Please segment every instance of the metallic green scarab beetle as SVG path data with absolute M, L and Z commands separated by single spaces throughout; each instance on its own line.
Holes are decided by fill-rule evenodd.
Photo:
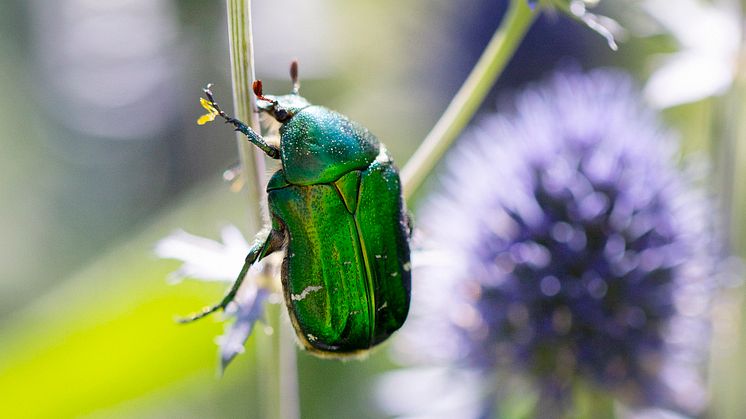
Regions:
M 319 355 L 338 356 L 352 355 L 368 349 L 381 342 L 402 326 L 407 316 L 410 300 L 410 279 L 409 224 L 401 193 L 399 176 L 384 146 L 367 129 L 332 110 L 311 104 L 298 94 L 297 62 L 291 66 L 292 94 L 281 96 L 263 96 L 260 80 L 253 85 L 260 109 L 281 123 L 279 147 L 271 145 L 245 124 L 226 115 L 215 102 L 209 89 L 205 89 L 209 106 L 269 156 L 281 160 L 282 167 L 273 174 L 267 186 L 271 228 L 250 250 L 243 268 L 232 288 L 220 303 L 186 319 L 195 320 L 227 306 L 233 299 L 250 266 L 273 252 L 284 249 L 286 253 L 282 267 L 282 283 L 285 302 L 298 337 L 305 348 Z

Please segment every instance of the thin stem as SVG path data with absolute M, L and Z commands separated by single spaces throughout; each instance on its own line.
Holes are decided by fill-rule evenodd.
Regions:
M 227 0 L 227 6 L 229 37 L 230 55 L 234 105 L 236 117 L 240 120 L 245 121 L 255 132 L 260 132 L 260 127 L 256 103 L 253 93 L 249 87 L 255 78 L 250 0 Z M 250 202 L 257 204 L 257 211 L 251 211 L 250 224 L 253 230 L 257 231 L 269 221 L 265 211 L 260 210 L 262 203 L 266 202 L 265 181 L 265 163 L 263 155 L 245 139 L 241 133 L 236 133 L 241 167 L 241 175 L 244 179 Z
M 283 418 L 283 401 L 281 372 L 280 339 L 280 330 L 283 325 L 280 324 L 280 306 L 276 304 L 267 304 L 265 311 L 265 332 L 257 334 L 255 339 L 256 355 L 256 365 L 257 372 L 256 377 L 258 388 L 260 407 L 257 411 L 257 417 L 272 419 L 278 419 Z
M 503 21 L 486 48 L 476 65 L 443 114 L 420 146 L 401 170 L 404 197 L 409 199 L 420 186 L 453 142 L 470 121 L 498 77 L 502 72 L 530 27 L 538 12 L 530 9 L 525 0 L 511 0 L 509 8 Z
M 295 419 L 299 418 L 297 377 L 295 343 L 280 331 L 288 325 L 281 324 L 280 318 L 282 307 L 276 304 L 268 304 L 266 313 L 268 326 L 274 332 L 268 335 L 257 334 L 256 340 L 257 352 L 257 378 L 261 396 L 260 418 Z M 227 0 L 227 8 L 234 105 L 237 118 L 246 122 L 256 132 L 260 132 L 256 100 L 250 87 L 255 79 L 251 11 L 251 0 Z M 250 201 L 257 206 L 249 221 L 252 229 L 256 231 L 269 222 L 268 212 L 261 207 L 267 202 L 265 187 L 265 163 L 263 154 L 247 141 L 243 134 L 237 133 L 237 139 L 242 172 Z
M 717 173 L 718 196 L 723 212 L 721 231 L 730 247 L 728 252 L 742 257 L 746 256 L 746 242 L 744 238 L 746 231 L 746 190 L 743 185 L 742 180 L 746 174 L 746 145 L 743 140 L 746 136 L 746 65 L 746 31 L 742 31 L 736 74 L 733 85 L 727 95 L 718 100 L 720 107 L 719 118 L 711 123 L 716 127 L 713 139 L 719 139 L 715 146 L 719 148 L 714 163 Z M 746 324 L 746 310 L 741 302 L 746 298 L 746 289 L 742 285 L 738 294 L 734 294 L 733 289 L 722 289 L 713 311 L 717 316 L 714 320 L 712 352 L 710 359 L 710 390 L 712 397 L 709 412 L 711 417 L 726 418 L 741 418 L 746 407 L 743 397 L 746 385 L 743 379 L 746 363 L 746 335 L 743 331 Z M 740 17 L 743 20 L 746 1 L 742 1 Z
M 284 307 L 280 307 L 282 315 L 278 317 L 280 325 L 279 330 L 281 346 L 280 347 L 280 358 L 282 361 L 279 366 L 282 379 L 279 383 L 283 397 L 281 404 L 281 417 L 288 419 L 300 418 L 300 403 L 298 391 L 298 382 L 297 365 L 296 348 L 294 331 L 291 326 L 288 314 Z

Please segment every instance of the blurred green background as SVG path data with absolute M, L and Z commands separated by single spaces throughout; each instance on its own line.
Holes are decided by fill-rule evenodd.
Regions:
M 230 94 L 226 15 L 223 1 L 173 0 L 43 0 L 3 1 L 0 16 L 0 271 L 0 416 L 13 418 L 120 417 L 259 417 L 262 389 L 254 373 L 261 360 L 254 351 L 255 336 L 248 341 L 247 353 L 237 358 L 222 379 L 216 378 L 217 358 L 215 340 L 223 326 L 211 320 L 178 327 L 172 318 L 217 300 L 224 287 L 191 281 L 170 287 L 164 279 L 179 263 L 155 258 L 153 244 L 177 228 L 216 239 L 222 225 L 235 224 L 246 231 L 246 213 L 254 206 L 220 179 L 222 171 L 238 160 L 232 133 L 219 123 L 199 128 L 194 121 L 201 112 L 197 102 L 201 87 L 211 81 L 226 105 Z M 287 65 L 292 58 L 299 58 L 303 94 L 312 101 L 341 111 L 376 132 L 401 165 L 424 137 L 465 77 L 497 25 L 506 4 L 485 0 L 364 0 L 254 0 L 254 14 L 257 73 L 268 93 L 288 91 Z M 610 53 L 601 38 L 565 18 L 547 17 L 537 24 L 483 109 L 495 109 L 495 99 L 560 66 L 622 65 L 642 80 L 650 73 L 649 54 L 676 49 L 667 36 L 629 36 L 618 53 Z M 373 404 L 371 389 L 376 373 L 392 367 L 383 348 L 363 363 L 320 360 L 298 352 L 302 418 L 382 417 Z M 674 109 L 665 116 L 683 135 L 687 152 L 701 152 L 718 162 L 727 153 L 723 142 L 711 142 L 713 115 L 729 103 L 712 99 Z M 715 398 L 723 417 L 735 417 L 743 405 L 745 352 L 731 343 L 713 365 Z M 742 215 L 736 160 L 715 179 L 732 199 L 733 214 Z M 732 291 L 723 315 L 732 322 L 720 341 L 738 341 L 740 294 Z M 611 1 L 605 11 L 619 20 L 636 19 L 623 3 Z

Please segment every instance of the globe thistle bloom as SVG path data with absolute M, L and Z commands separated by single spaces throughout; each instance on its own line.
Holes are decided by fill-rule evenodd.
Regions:
M 587 74 L 561 73 L 544 86 L 528 90 L 516 99 L 514 115 L 486 117 L 460 144 L 448 162 L 442 192 L 423 209 L 417 223 L 426 234 L 432 251 L 419 254 L 413 290 L 413 313 L 397 348 L 405 361 L 459 371 L 444 375 L 452 388 L 457 377 L 481 377 L 483 413 L 513 388 L 506 380 L 525 376 L 533 392 L 522 392 L 517 397 L 532 401 L 534 417 L 561 417 L 569 412 L 580 387 L 612 396 L 632 407 L 652 407 L 696 414 L 707 400 L 697 369 L 705 354 L 708 331 L 706 318 L 713 289 L 717 244 L 711 227 L 712 209 L 694 186 L 692 177 L 676 169 L 676 143 L 641 106 L 628 77 L 609 71 L 598 71 Z M 399 413 L 413 410 L 384 396 L 384 403 Z M 387 383 L 389 389 L 407 380 Z

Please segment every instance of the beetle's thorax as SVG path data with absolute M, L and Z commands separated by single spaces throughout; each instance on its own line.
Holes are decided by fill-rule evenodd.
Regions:
M 280 127 L 281 144 L 280 148 L 285 178 L 290 184 L 307 185 L 333 182 L 353 170 L 360 170 L 366 168 L 375 160 L 379 153 L 380 145 L 376 137 L 361 125 L 336 112 L 321 106 L 312 105 L 302 109 Z

